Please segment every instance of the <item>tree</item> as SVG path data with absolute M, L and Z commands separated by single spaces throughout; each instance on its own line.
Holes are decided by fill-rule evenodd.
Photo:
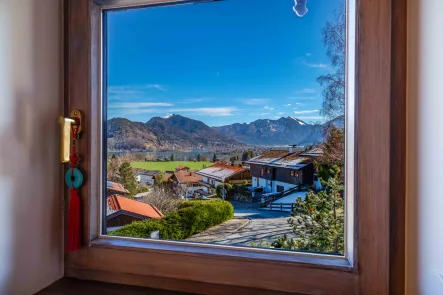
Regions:
M 293 228 L 294 233 L 300 238 L 289 238 L 286 236 L 278 238 L 272 245 L 273 247 L 287 249 L 340 254 L 344 253 L 344 202 L 342 197 L 343 185 L 339 182 L 338 178 L 336 176 L 328 178 L 327 187 L 325 191 L 322 191 L 317 194 L 311 191 L 306 196 L 305 200 L 297 199 L 292 217 L 288 221 Z
M 164 175 L 163 173 L 159 173 L 154 176 L 154 184 L 157 186 L 161 186 L 165 184 L 166 182 L 165 177 L 164 179 Z
M 201 154 L 197 154 L 196 160 L 199 162 L 201 161 Z
M 181 197 L 174 193 L 173 190 L 166 186 L 154 186 L 146 195 L 142 197 L 142 202 L 153 205 L 162 212 L 162 214 L 166 215 L 179 209 L 181 201 Z
M 344 171 L 345 159 L 345 140 L 344 131 L 341 129 L 332 127 L 327 130 L 327 139 L 323 146 L 323 154 L 317 161 L 319 175 L 322 179 L 326 181 L 330 176 L 330 171 L 337 171 L 338 178 L 341 183 L 345 182 L 344 181 L 344 173 L 341 173 Z
M 231 199 L 233 186 L 231 184 L 227 183 L 225 184 L 221 184 L 216 187 L 216 191 L 217 197 L 225 199 L 230 198 Z
M 213 154 L 213 158 L 212 162 L 215 162 L 213 163 L 217 162 L 217 157 L 215 153 Z
M 254 157 L 254 155 L 253 151 L 249 150 L 251 151 L 246 151 L 242 153 L 242 161 L 246 161 Z
M 107 167 L 107 180 L 115 182 L 119 182 L 119 178 L 118 174 L 120 163 L 119 157 L 118 159 L 114 153 L 109 161 L 109 163 Z
M 128 162 L 124 162 L 120 165 L 118 174 L 119 178 L 119 182 L 129 191 L 132 196 L 136 194 L 137 192 L 137 182 L 136 180 L 134 171 L 133 171 L 130 163 Z
M 317 80 L 319 84 L 323 87 L 323 101 L 321 113 L 330 119 L 334 119 L 345 114 L 345 73 L 346 51 L 346 17 L 344 7 L 341 7 L 337 12 L 333 22 L 328 21 L 322 31 L 324 45 L 327 47 L 327 54 L 335 71 L 331 73 L 320 76 Z
M 175 157 L 174 154 L 171 154 L 170 159 L 170 161 L 175 161 Z

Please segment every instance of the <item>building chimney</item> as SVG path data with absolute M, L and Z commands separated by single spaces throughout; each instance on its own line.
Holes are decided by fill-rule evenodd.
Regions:
M 295 143 L 294 145 L 290 145 L 289 149 L 289 153 L 295 153 L 297 150 L 297 146 Z

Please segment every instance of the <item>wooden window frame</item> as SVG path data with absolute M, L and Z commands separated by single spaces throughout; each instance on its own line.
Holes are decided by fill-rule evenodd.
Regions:
M 269 252 L 260 250 L 247 252 L 230 249 L 164 243 L 160 244 L 129 238 L 108 238 L 100 237 L 101 218 L 100 214 L 101 178 L 100 170 L 101 122 L 95 118 L 102 118 L 99 99 L 101 90 L 100 65 L 101 54 L 100 33 L 101 29 L 100 16 L 102 7 L 138 6 L 151 3 L 153 0 L 64 0 L 64 39 L 65 57 L 64 61 L 65 113 L 69 114 L 70 109 L 78 108 L 84 111 L 85 135 L 79 142 L 79 149 L 88 178 L 81 190 L 83 214 L 83 239 L 85 246 L 77 252 L 65 254 L 65 275 L 80 278 L 168 289 L 203 294 L 375 294 L 404 294 L 405 169 L 406 22 L 406 0 L 358 0 L 357 4 L 356 117 L 355 136 L 356 184 L 354 246 L 353 264 L 346 259 L 303 254 L 290 256 L 280 251 Z M 154 0 L 159 3 L 180 2 L 168 0 Z M 281 255 L 292 258 L 282 262 Z

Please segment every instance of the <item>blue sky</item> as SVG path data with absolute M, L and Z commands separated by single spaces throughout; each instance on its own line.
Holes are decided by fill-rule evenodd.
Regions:
M 341 6 L 344 0 L 308 0 L 308 13 L 300 19 L 292 9 L 294 0 L 227 0 L 219 2 L 210 2 L 193 5 L 182 5 L 123 11 L 108 12 L 108 118 L 124 117 L 134 121 L 147 122 L 151 117 L 178 114 L 202 121 L 211 126 L 250 122 L 260 119 L 275 119 L 281 117 L 293 116 L 308 122 L 323 121 L 318 112 L 322 102 L 321 88 L 316 81 L 319 75 L 332 71 L 321 36 L 321 29 L 334 15 L 333 11 Z

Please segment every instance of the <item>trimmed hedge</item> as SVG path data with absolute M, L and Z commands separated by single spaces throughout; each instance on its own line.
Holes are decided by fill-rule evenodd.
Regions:
M 151 232 L 159 230 L 161 239 L 183 240 L 208 228 L 220 224 L 234 217 L 234 208 L 229 202 L 221 200 L 213 200 L 207 201 L 193 200 L 191 201 L 184 201 L 180 206 L 178 210 L 164 217 L 156 219 L 149 219 L 142 221 L 137 221 L 123 227 L 109 234 L 121 236 L 144 238 L 150 238 Z

